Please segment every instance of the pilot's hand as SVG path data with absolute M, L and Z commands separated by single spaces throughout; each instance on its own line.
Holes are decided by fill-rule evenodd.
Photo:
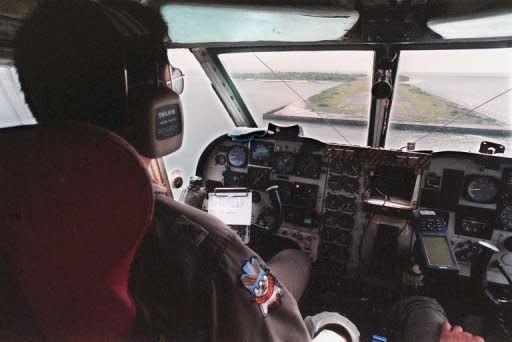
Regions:
M 483 338 L 478 336 L 474 336 L 468 332 L 464 332 L 460 326 L 456 326 L 452 327 L 450 323 L 444 322 L 441 328 L 441 332 L 439 342 L 484 342 Z

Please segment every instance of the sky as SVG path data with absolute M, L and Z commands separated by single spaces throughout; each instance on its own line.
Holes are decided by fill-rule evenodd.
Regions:
M 369 73 L 373 62 L 373 51 L 293 51 L 291 52 L 278 52 L 236 53 L 221 55 L 221 59 L 230 72 L 266 72 L 270 71 L 254 56 L 256 55 L 274 70 L 283 72 L 298 71 L 312 72 Z M 399 64 L 399 72 L 439 72 L 462 73 L 496 73 L 512 75 L 512 48 L 505 48 L 501 49 L 469 50 L 402 51 Z

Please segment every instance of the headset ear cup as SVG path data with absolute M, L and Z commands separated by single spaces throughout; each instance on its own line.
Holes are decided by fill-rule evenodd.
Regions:
M 130 91 L 127 101 L 127 105 L 126 116 L 130 123 L 127 128 L 127 135 L 126 139 L 134 146 L 139 153 L 147 157 L 154 158 L 158 158 L 173 152 L 177 150 L 181 146 L 183 138 L 183 127 L 182 106 L 179 96 L 173 91 L 166 87 L 142 87 Z

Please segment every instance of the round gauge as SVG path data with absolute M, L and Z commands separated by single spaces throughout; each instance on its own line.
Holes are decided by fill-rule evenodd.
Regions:
M 278 152 L 280 153 L 276 153 L 274 161 L 274 167 L 276 172 L 278 173 L 285 174 L 289 174 L 293 172 L 295 168 L 296 160 L 294 154 L 287 152 Z
M 317 179 L 320 178 L 321 164 L 321 159 L 317 156 L 306 156 L 299 159 L 298 164 L 296 170 L 296 175 L 301 177 Z
M 225 165 L 227 161 L 227 159 L 226 155 L 222 154 L 218 154 L 215 158 L 215 160 L 216 164 L 221 165 Z
M 268 188 L 270 180 L 270 169 L 263 168 L 257 167 L 249 167 L 248 171 L 249 187 L 252 189 L 256 189 L 263 190 L 267 188 Z
M 330 171 L 334 173 L 339 173 L 339 174 L 343 173 L 344 167 L 344 162 L 341 160 L 332 160 L 331 165 L 331 169 Z
M 247 162 L 247 152 L 245 147 L 236 145 L 230 148 L 228 152 L 228 161 L 231 166 L 236 167 L 242 167 L 246 166 Z
M 333 212 L 327 212 L 324 217 L 324 223 L 326 226 L 330 226 L 348 229 L 350 229 L 354 226 L 355 222 L 353 217 L 351 215 L 345 214 L 340 214 Z
M 337 210 L 340 206 L 340 198 L 337 196 L 332 195 L 328 195 L 326 199 L 326 207 L 330 209 Z
M 340 176 L 330 176 L 327 183 L 328 184 L 328 188 L 334 191 L 337 191 L 342 189 L 343 178 Z
M 468 198 L 473 202 L 482 203 L 492 203 L 495 199 L 497 195 L 498 189 L 496 180 L 490 177 L 480 176 L 482 177 L 476 177 L 469 181 L 466 189 Z
M 341 206 L 342 210 L 349 212 L 352 212 L 356 210 L 357 206 L 357 204 L 354 198 L 350 198 L 343 196 L 341 196 L 342 203 Z
M 355 179 L 350 178 L 346 177 L 343 181 L 343 185 L 342 183 L 343 189 L 347 192 L 352 193 L 356 192 L 359 188 L 359 182 Z
M 226 171 L 223 175 L 224 179 L 223 183 L 225 187 L 246 187 L 247 185 L 247 174 L 240 173 L 236 172 Z
M 250 161 L 255 164 L 265 166 L 271 166 L 271 160 L 273 149 L 273 144 L 269 143 L 261 142 L 251 142 L 250 151 Z
M 359 166 L 352 164 L 354 163 L 349 162 L 345 162 L 343 165 L 343 173 L 351 177 L 358 177 L 360 174 L 360 170 Z
M 512 205 L 505 205 L 501 210 L 498 215 L 500 221 L 505 231 L 506 230 L 512 230 Z
M 340 219 L 340 217 L 338 214 L 331 212 L 327 212 L 324 217 L 324 224 L 328 226 L 337 226 Z

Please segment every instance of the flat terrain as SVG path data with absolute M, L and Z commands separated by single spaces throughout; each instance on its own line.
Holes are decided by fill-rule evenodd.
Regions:
M 470 109 L 433 94 L 429 93 L 414 85 L 410 84 L 406 81 L 398 82 L 393 106 L 392 121 L 397 122 L 435 124 L 442 123 L 456 119 L 457 124 L 468 125 L 497 125 L 497 120 L 477 112 L 471 112 Z M 314 110 L 318 112 L 337 113 L 344 118 L 353 118 L 358 117 L 362 119 L 366 118 L 369 106 L 368 89 L 368 79 L 364 77 L 359 77 L 352 81 L 346 81 L 312 96 L 308 99 Z

